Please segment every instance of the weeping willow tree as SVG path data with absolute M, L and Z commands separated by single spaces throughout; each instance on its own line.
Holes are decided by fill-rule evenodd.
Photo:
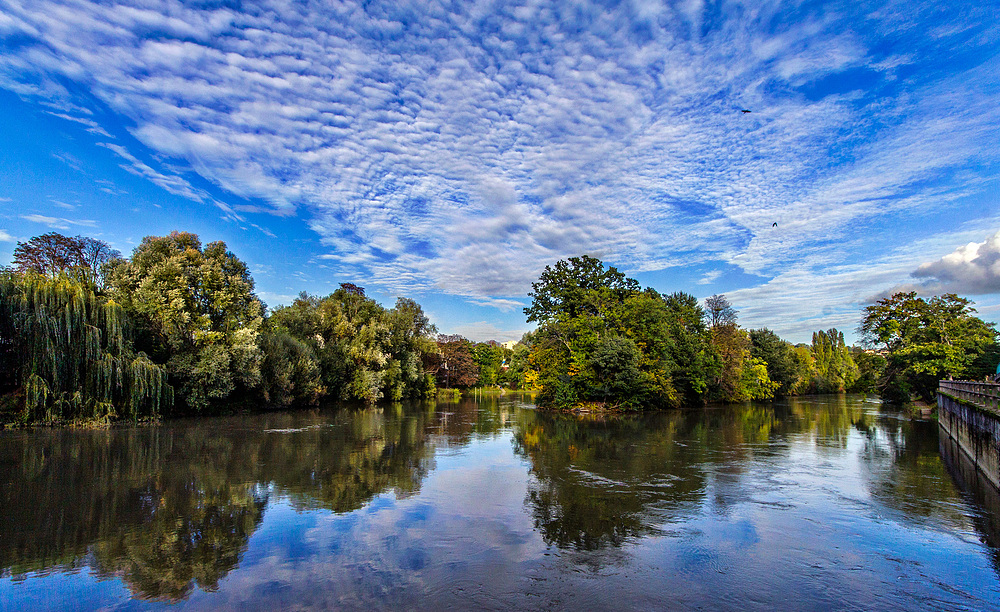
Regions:
M 24 423 L 59 420 L 103 420 L 156 416 L 173 404 L 173 388 L 168 384 L 166 371 L 143 354 L 134 351 L 129 340 L 128 320 L 120 305 L 95 293 L 82 284 L 64 275 L 53 278 L 31 273 L 3 272 L 0 276 L 0 374 L 8 405 L 16 406 L 18 420 Z

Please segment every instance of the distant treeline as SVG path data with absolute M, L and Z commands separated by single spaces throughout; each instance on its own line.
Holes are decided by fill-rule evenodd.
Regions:
M 887 402 L 902 403 L 916 397 L 931 400 L 939 379 L 947 377 L 981 379 L 992 373 L 1000 356 L 997 329 L 974 316 L 970 301 L 951 294 L 925 300 L 912 293 L 900 293 L 865 308 L 858 330 L 868 350 L 846 347 L 843 334 L 835 329 L 813 333 L 812 344 L 793 346 L 765 328 L 747 331 L 738 325 L 736 312 L 724 295 L 706 298 L 704 308 L 694 296 L 681 292 L 662 295 L 593 258 L 584 256 L 561 261 L 545 269 L 529 295 L 533 302 L 524 312 L 539 328 L 527 339 L 531 346 L 526 376 L 539 390 L 538 404 L 566 409 L 586 403 L 636 408 L 698 405 L 706 401 L 734 402 L 766 399 L 787 394 L 878 391 Z
M 127 260 L 100 240 L 49 233 L 16 245 L 13 267 L 0 271 L 0 423 L 132 420 L 174 414 L 231 412 L 238 409 L 316 404 L 321 398 L 369 402 L 433 397 L 438 388 L 498 387 L 538 391 L 540 406 L 570 407 L 589 402 L 636 409 L 764 399 L 791 394 L 879 390 L 886 399 L 905 400 L 913 394 L 932 394 L 931 383 L 946 375 L 978 377 L 998 354 L 996 330 L 973 316 L 968 301 L 951 295 L 926 301 L 902 293 L 868 308 L 860 330 L 871 343 L 880 343 L 879 352 L 848 348 L 838 330 L 815 332 L 812 344 L 793 346 L 768 330 L 740 329 L 735 312 L 724 296 L 709 297 L 703 305 L 686 293 L 662 295 L 587 256 L 558 262 L 535 282 L 526 316 L 539 327 L 512 347 L 438 335 L 417 302 L 401 297 L 390 310 L 366 296 L 363 288 L 347 282 L 325 298 L 302 293 L 292 304 L 268 311 L 256 294 L 248 267 L 219 241 L 203 245 L 194 233 L 173 232 L 167 237 L 146 237 Z

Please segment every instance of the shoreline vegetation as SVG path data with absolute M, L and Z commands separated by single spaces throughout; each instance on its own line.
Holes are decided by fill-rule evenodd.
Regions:
M 815 331 L 811 344 L 791 344 L 767 328 L 746 330 L 739 325 L 736 311 L 723 294 L 700 300 L 682 291 L 663 295 L 589 256 L 571 257 L 546 267 L 532 288 L 525 318 L 538 326 L 515 343 L 480 342 L 439 334 L 416 301 L 400 297 L 391 309 L 366 296 L 364 288 L 347 282 L 324 298 L 303 293 L 289 305 L 268 309 L 255 293 L 250 269 L 220 241 L 203 244 L 194 233 L 174 232 L 165 237 L 147 236 L 127 259 L 99 240 L 50 233 L 17 244 L 12 267 L 0 269 L 0 427 L 35 425 L 106 426 L 115 422 L 154 422 L 163 417 L 217 414 L 319 405 L 320 401 L 374 402 L 531 392 L 540 409 L 579 414 L 608 413 L 766 400 L 793 395 L 853 392 L 877 393 L 890 404 L 931 401 L 938 379 L 950 377 L 980 380 L 993 373 L 1000 354 L 996 327 L 977 318 L 971 301 L 953 294 L 924 298 L 901 292 L 862 309 L 858 331 L 864 346 L 846 346 L 841 330 Z

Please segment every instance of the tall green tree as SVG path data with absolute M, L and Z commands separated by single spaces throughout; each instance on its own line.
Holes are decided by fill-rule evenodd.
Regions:
M 5 395 L 3 403 L 16 409 L 15 419 L 23 423 L 57 420 L 103 420 L 156 416 L 171 406 L 174 394 L 164 370 L 150 361 L 145 354 L 135 352 L 130 341 L 131 322 L 119 304 L 93 292 L 90 286 L 64 275 L 52 278 L 31 272 L 24 274 L 7 271 L 0 274 L 0 393 Z
M 638 283 L 596 259 L 587 256 L 561 261 L 545 270 L 531 292 L 532 305 L 524 310 L 529 319 L 541 323 L 532 338 L 530 361 L 532 373 L 524 378 L 541 389 L 537 400 L 543 405 L 569 407 L 581 402 L 599 402 L 604 404 L 640 408 L 677 406 L 684 399 L 671 378 L 678 369 L 678 358 L 693 354 L 697 360 L 699 349 L 676 341 L 672 334 L 675 329 L 698 331 L 703 322 L 695 299 L 693 312 L 686 312 L 676 299 L 671 302 L 652 289 L 641 291 Z M 691 393 L 698 384 L 698 377 L 686 378 L 683 393 Z M 698 321 L 686 321 L 684 316 L 692 316 Z
M 834 328 L 826 331 L 820 331 L 814 332 L 812 346 L 813 360 L 813 379 L 810 391 L 816 393 L 840 393 L 852 388 L 859 375 L 858 369 L 845 342 L 843 334 Z
M 478 368 L 479 374 L 477 384 L 484 387 L 498 385 L 500 381 L 501 370 L 505 363 L 508 351 L 494 343 L 492 344 L 485 342 L 475 344 L 472 352 L 473 358 Z
M 749 331 L 751 346 L 751 356 L 765 363 L 769 378 L 776 384 L 775 394 L 779 396 L 787 396 L 797 393 L 799 380 L 794 347 L 788 342 L 782 339 L 774 332 L 766 328 Z
M 704 311 L 695 296 L 682 292 L 675 292 L 665 297 L 664 301 L 669 313 L 668 322 L 668 332 L 673 341 L 670 348 L 674 369 L 672 373 L 673 381 L 685 404 L 696 405 L 702 403 L 717 364 L 708 350 L 708 330 Z
M 246 265 L 218 241 L 203 246 L 195 233 L 173 232 L 163 237 L 147 236 L 134 251 L 130 259 L 117 261 L 109 270 L 110 295 L 137 319 L 142 329 L 137 338 L 138 345 L 156 360 L 165 363 L 183 408 L 204 411 L 245 395 L 260 384 L 262 355 L 258 340 L 264 314 L 263 304 L 254 292 L 254 282 Z
M 947 294 L 926 299 L 918 297 L 915 292 L 895 294 L 865 308 L 859 331 L 866 342 L 884 352 L 886 364 L 878 384 L 880 393 L 885 400 L 893 402 L 907 402 L 913 394 L 932 401 L 939 380 L 945 378 L 980 378 L 986 374 L 975 367 L 983 355 L 996 349 L 998 337 L 996 328 L 975 316 L 971 301 L 953 294 Z
M 551 267 L 547 265 L 537 282 L 532 283 L 532 291 L 528 293 L 533 303 L 524 310 L 528 322 L 540 322 L 550 321 L 562 316 L 568 319 L 573 319 L 581 315 L 600 316 L 609 303 L 620 302 L 640 289 L 638 282 L 625 276 L 614 267 L 605 268 L 599 259 L 585 255 L 561 260 Z
M 275 309 L 269 320 L 275 331 L 286 333 L 309 346 L 317 357 L 326 392 L 338 399 L 374 402 L 380 399 L 401 399 L 405 397 L 426 397 L 434 392 L 433 377 L 425 366 L 425 356 L 438 352 L 433 337 L 436 330 L 417 303 L 411 299 L 399 298 L 394 309 L 388 310 L 364 294 L 363 288 L 346 283 L 324 299 L 302 294 L 290 306 Z

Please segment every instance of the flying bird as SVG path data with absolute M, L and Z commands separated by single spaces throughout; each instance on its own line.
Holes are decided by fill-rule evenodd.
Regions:
M 778 225 L 775 221 L 772 226 L 773 227 L 777 227 Z
M 751 113 L 752 111 L 748 109 L 742 109 L 741 112 L 744 113 Z

